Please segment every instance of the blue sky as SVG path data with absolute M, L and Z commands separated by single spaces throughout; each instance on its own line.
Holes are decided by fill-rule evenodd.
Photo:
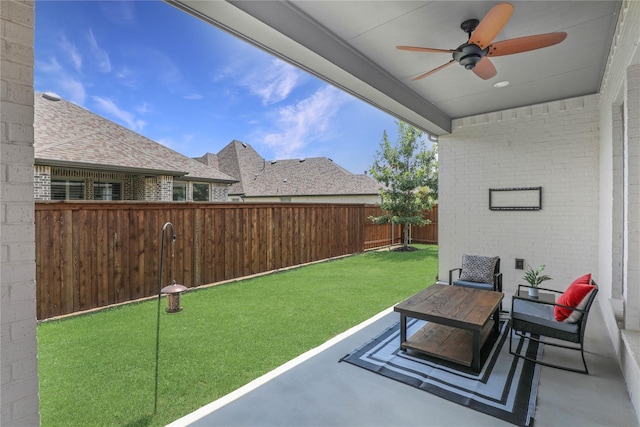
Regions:
M 250 144 L 267 160 L 328 156 L 352 173 L 362 173 L 370 168 L 385 129 L 393 143 L 397 138 L 395 118 L 250 45 L 161 1 L 36 1 L 35 50 L 35 91 L 52 92 L 91 111 L 190 157 L 200 156 L 207 152 L 216 153 L 234 139 Z

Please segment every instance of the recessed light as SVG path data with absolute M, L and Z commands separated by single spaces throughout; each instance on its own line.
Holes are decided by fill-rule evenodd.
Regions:
M 495 83 L 493 86 L 496 88 L 500 88 L 505 87 L 509 85 L 509 81 L 502 81 Z

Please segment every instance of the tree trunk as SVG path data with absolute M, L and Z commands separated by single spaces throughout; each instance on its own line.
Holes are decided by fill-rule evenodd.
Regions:
M 406 224 L 403 225 L 403 246 L 405 251 L 408 250 L 409 238 L 409 224 L 404 223 Z

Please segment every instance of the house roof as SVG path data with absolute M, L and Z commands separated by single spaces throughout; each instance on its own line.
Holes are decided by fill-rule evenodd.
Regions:
M 229 175 L 239 180 L 239 182 L 232 184 L 229 189 L 229 194 L 247 194 L 250 185 L 254 175 L 262 169 L 266 162 L 250 145 L 237 140 L 233 140 L 218 153 L 218 165 L 220 170 Z
M 325 157 L 268 161 L 263 158 L 248 144 L 234 140 L 218 153 L 218 162 L 220 170 L 241 180 L 229 188 L 229 195 L 244 195 L 245 197 L 284 196 L 354 195 L 377 195 L 380 186 L 375 180 L 368 176 L 360 174 L 353 174 Z
M 70 102 L 51 95 L 36 94 L 34 112 L 34 139 L 35 163 L 56 166 L 106 170 L 127 171 L 152 175 L 171 175 L 184 179 L 232 183 L 234 179 L 218 170 L 181 154 Z

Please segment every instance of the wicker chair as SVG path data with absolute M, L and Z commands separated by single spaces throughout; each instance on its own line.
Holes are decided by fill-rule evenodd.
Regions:
M 595 286 L 594 290 L 585 297 L 586 303 L 582 309 L 518 296 L 520 291 L 529 287 L 525 285 L 518 285 L 518 291 L 512 298 L 512 308 L 510 316 L 510 324 L 512 331 L 509 343 L 509 352 L 513 355 L 542 365 L 579 373 L 589 374 L 584 355 L 584 336 L 589 312 L 598 290 L 597 284 L 591 280 L 591 285 Z M 545 343 L 543 344 L 567 349 L 580 351 L 584 369 L 579 369 L 547 363 L 540 360 L 528 357 L 513 350 L 512 346 L 513 334 L 517 335 L 522 339 L 529 339 Z M 556 306 L 573 310 L 581 313 L 579 320 L 574 323 L 556 321 L 553 310 Z M 558 342 L 542 341 L 542 337 L 548 337 L 563 341 L 574 343 L 579 345 L 566 345 Z M 562 292 L 546 288 L 537 288 L 547 292 L 562 294 Z

